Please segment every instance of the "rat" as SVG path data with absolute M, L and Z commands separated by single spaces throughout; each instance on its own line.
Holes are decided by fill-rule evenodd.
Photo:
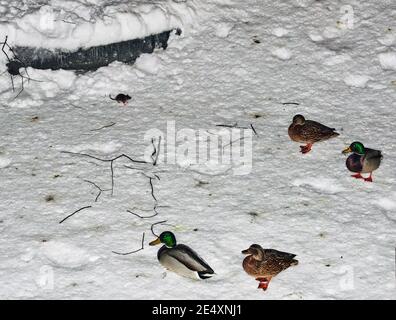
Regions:
M 113 100 L 118 101 L 116 102 L 120 103 L 122 102 L 125 106 L 131 98 L 129 95 L 126 95 L 121 93 L 119 94 L 114 98 L 111 97 L 111 95 L 109 95 L 110 99 Z

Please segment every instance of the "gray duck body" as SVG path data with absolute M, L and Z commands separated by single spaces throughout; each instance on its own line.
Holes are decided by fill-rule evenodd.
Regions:
M 197 254 L 194 250 L 187 246 L 182 244 L 179 244 L 174 247 L 170 248 L 164 245 L 160 248 L 157 254 L 157 257 L 159 261 L 165 268 L 178 274 L 182 276 L 187 277 L 193 279 L 203 279 L 210 278 L 214 273 L 213 269 Z
M 365 152 L 363 155 L 355 153 L 352 154 L 347 158 L 346 163 L 347 168 L 352 172 L 363 173 L 370 173 L 377 169 L 380 165 L 381 161 L 383 157 L 381 151 L 369 148 L 365 148 Z

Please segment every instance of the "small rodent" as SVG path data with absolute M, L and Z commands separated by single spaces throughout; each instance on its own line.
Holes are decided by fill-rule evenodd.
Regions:
M 114 98 L 111 97 L 111 95 L 109 95 L 110 99 L 113 100 L 117 101 L 119 103 L 123 103 L 125 106 L 131 98 L 129 95 L 126 95 L 121 93 L 119 94 Z

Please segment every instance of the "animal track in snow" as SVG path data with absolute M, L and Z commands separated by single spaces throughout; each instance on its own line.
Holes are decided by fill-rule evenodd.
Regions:
M 5 168 L 10 165 L 12 161 L 11 160 L 11 159 L 4 155 L 0 154 L 0 169 Z
M 382 69 L 387 70 L 395 70 L 396 72 L 396 52 L 385 52 L 387 53 L 382 53 L 378 55 L 378 58 Z
M 42 245 L 42 252 L 47 259 L 55 266 L 69 268 L 78 268 L 83 266 L 98 259 L 97 257 L 92 257 L 84 250 L 76 246 L 66 243 L 58 241 L 50 241 Z
M 106 143 L 102 143 L 82 144 L 74 147 L 69 151 L 78 153 L 80 152 L 84 152 L 91 151 L 98 152 L 104 154 L 111 154 L 121 149 L 122 146 L 123 145 L 117 142 L 111 141 Z
M 292 182 L 293 187 L 294 186 L 301 187 L 309 187 L 320 193 L 335 194 L 344 191 L 343 187 L 339 185 L 337 185 L 335 180 L 321 177 L 318 178 L 311 178 L 297 179 Z
M 215 29 L 215 33 L 217 37 L 224 38 L 228 37 L 229 33 L 230 33 L 234 26 L 235 25 L 231 23 L 227 23 L 223 22 L 225 23 L 220 23 L 216 25 Z
M 355 87 L 363 88 L 366 87 L 368 81 L 372 79 L 372 78 L 366 75 L 358 75 L 348 74 L 344 79 L 344 81 L 348 86 Z
M 388 220 L 393 222 L 396 223 L 396 194 L 395 194 L 393 199 L 383 197 L 376 200 L 372 201 L 372 203 L 381 209 L 382 209 L 381 212 L 387 219 Z
M 288 31 L 289 30 L 279 27 L 274 29 L 270 32 L 277 37 L 282 37 L 288 34 L 290 32 Z
M 309 36 L 311 40 L 311 41 L 315 42 L 319 42 L 324 40 L 321 34 L 320 34 L 316 32 L 313 32 L 309 34 Z
M 323 64 L 326 65 L 331 66 L 339 64 L 344 63 L 352 59 L 350 55 L 346 54 L 337 54 L 339 55 L 335 55 L 331 57 L 330 57 L 323 61 Z
M 272 53 L 273 55 L 282 60 L 288 60 L 290 59 L 292 55 L 290 51 L 286 48 L 278 48 L 272 51 Z
M 377 200 L 373 201 L 373 203 L 383 209 L 388 211 L 392 211 L 392 210 L 396 211 L 396 201 L 393 200 L 388 198 L 380 198 Z
M 388 46 L 392 46 L 395 42 L 396 38 L 396 34 L 387 34 L 387 35 L 383 37 L 378 39 L 379 42 L 383 45 Z
M 143 54 L 138 58 L 136 59 L 135 66 L 138 70 L 146 74 L 150 74 L 154 75 L 158 73 L 159 70 L 161 65 L 161 61 L 159 57 L 155 55 L 151 54 Z

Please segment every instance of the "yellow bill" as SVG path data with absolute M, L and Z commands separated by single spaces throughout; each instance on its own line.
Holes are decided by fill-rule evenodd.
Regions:
M 349 147 L 348 147 L 342 151 L 343 154 L 347 154 L 352 152 L 351 148 Z
M 150 242 L 149 245 L 152 246 L 157 245 L 161 243 L 160 238 L 158 238 L 155 240 Z

